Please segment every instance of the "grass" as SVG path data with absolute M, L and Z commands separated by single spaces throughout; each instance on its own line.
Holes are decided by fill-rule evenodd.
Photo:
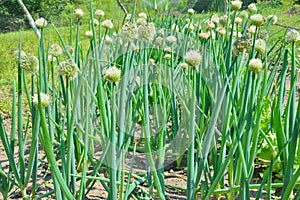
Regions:
M 260 6 L 259 4 L 260 10 L 260 12 L 266 16 L 270 15 L 274 15 L 278 16 L 278 24 L 291 27 L 294 28 L 300 29 L 299 23 L 300 23 L 299 13 L 288 14 L 288 11 L 292 8 L 296 8 L 299 12 L 300 8 L 300 5 L 294 4 L 290 1 L 283 1 L 283 4 L 280 6 L 273 6 L 267 3 L 263 3 L 262 1 Z M 285 28 L 278 26 L 273 26 L 270 32 L 270 39 L 274 41 L 281 39 L 284 34 L 285 34 L 286 30 Z

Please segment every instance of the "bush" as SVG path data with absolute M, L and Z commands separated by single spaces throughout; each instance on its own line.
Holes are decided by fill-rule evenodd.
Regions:
M 18 4 L 16 1 L 10 0 L 6 0 L 8 1 L 4 1 L 0 6 L 0 16 L 1 14 L 0 22 L 1 26 L 0 27 L 0 32 L 8 32 L 14 30 L 15 30 L 21 27 L 25 27 L 25 23 L 24 21 L 25 17 L 21 9 L 20 10 Z
M 44 0 L 46 1 L 38 0 L 23 0 L 23 4 L 24 3 L 34 19 L 38 18 L 40 16 L 47 17 L 48 21 L 55 20 L 59 19 L 60 14 L 67 11 L 66 7 L 70 4 L 79 4 L 83 1 L 79 0 L 75 0 L 71 1 L 65 0 Z M 5 0 L 0 6 L 0 13 L 1 17 L 0 22 L 1 26 L 0 28 L 0 32 L 8 32 L 16 30 L 23 28 L 28 28 L 29 26 L 26 16 L 20 7 L 16 0 Z

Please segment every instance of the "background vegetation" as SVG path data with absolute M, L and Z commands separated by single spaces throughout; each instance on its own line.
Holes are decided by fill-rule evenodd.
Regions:
M 65 19 L 69 16 L 71 10 L 72 12 L 74 7 L 80 7 L 85 10 L 88 10 L 88 6 L 84 0 L 23 0 L 29 11 L 33 16 L 35 18 L 42 16 L 48 19 L 48 21 L 52 21 L 59 25 L 65 25 L 69 22 Z M 26 17 L 18 4 L 16 0 L 4 0 L 0 2 L 0 16 L 1 14 L 0 23 L 0 32 L 8 32 L 17 30 L 21 28 L 29 28 Z M 173 0 L 173 3 L 177 6 L 181 7 L 186 8 L 187 6 L 192 7 L 199 13 L 205 10 L 224 11 L 224 1 L 216 0 L 202 0 L 196 1 L 194 0 L 186 2 L 186 1 Z M 95 7 L 100 7 L 108 12 L 108 16 L 112 16 L 115 15 L 115 11 L 118 10 L 116 1 L 109 0 L 105 0 L 100 2 L 95 0 Z M 133 1 L 126 0 L 122 2 L 128 9 L 132 8 Z M 244 0 L 244 5 L 245 7 L 256 0 Z

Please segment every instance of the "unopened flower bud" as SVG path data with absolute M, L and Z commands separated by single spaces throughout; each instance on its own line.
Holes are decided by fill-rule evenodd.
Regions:
M 248 10 L 253 13 L 257 12 L 257 8 L 255 3 L 252 3 L 248 5 Z
M 171 47 L 167 47 L 163 49 L 165 50 L 164 51 L 171 53 L 172 51 Z
M 57 60 L 56 57 L 52 56 L 53 55 L 48 55 L 48 62 L 55 62 Z
M 249 33 L 253 35 L 254 34 L 256 30 L 256 26 L 250 26 L 247 30 Z
M 49 104 L 50 99 L 49 95 L 44 93 L 40 93 L 41 104 L 43 108 L 47 107 Z M 32 97 L 34 105 L 38 107 L 38 101 L 39 103 L 38 98 L 38 94 L 36 94 Z
M 237 24 L 241 24 L 243 20 L 241 19 L 243 18 L 237 17 L 235 19 L 235 23 Z
M 160 29 L 156 32 L 161 36 L 164 36 L 164 29 Z
M 240 9 L 242 6 L 242 2 L 238 0 L 233 0 L 235 1 L 231 1 L 232 10 L 236 11 Z
M 93 21 L 94 26 L 98 26 L 99 25 L 99 21 L 98 20 L 94 18 Z
M 78 18 L 82 18 L 82 17 L 84 13 L 82 9 L 75 9 L 74 11 L 74 15 Z
M 102 27 L 108 29 L 112 29 L 113 28 L 113 24 L 111 20 L 104 20 L 102 23 Z
M 249 65 L 249 70 L 256 74 L 260 72 L 262 69 L 262 61 L 260 59 L 254 58 L 250 60 Z
M 112 44 L 113 41 L 112 38 L 107 35 L 105 37 L 105 44 L 108 45 Z M 103 39 L 104 39 L 104 38 L 103 37 Z
M 150 65 L 154 65 L 155 61 L 154 59 L 149 59 L 149 63 Z
M 147 19 L 147 14 L 143 12 L 142 12 L 138 14 L 138 17 L 142 18 Z
M 219 24 L 220 19 L 219 18 L 217 14 L 216 14 L 211 17 L 211 21 L 216 25 Z
M 139 25 L 143 25 L 147 24 L 147 20 L 144 18 L 139 18 L 136 20 L 136 24 Z
M 263 24 L 264 20 L 262 15 L 258 14 L 255 14 L 251 16 L 250 19 L 253 25 L 256 26 L 261 26 Z
M 171 28 L 173 31 L 178 32 L 179 31 L 179 27 L 175 24 L 173 24 Z
M 167 54 L 163 57 L 167 60 L 170 60 L 171 58 L 171 54 Z
M 131 14 L 127 14 L 125 18 L 126 21 L 130 21 L 132 17 L 132 15 Z
M 240 14 L 240 15 L 243 19 L 247 19 L 248 17 L 248 12 L 245 10 L 243 10 Z
M 228 19 L 227 15 L 224 15 L 220 17 L 219 20 L 220 24 L 224 26 L 227 24 L 227 19 Z
M 74 51 L 73 47 L 68 45 L 69 46 L 66 46 L 67 49 L 71 55 L 75 52 Z
M 47 25 L 47 21 L 42 17 L 38 19 L 35 21 L 36 26 L 39 28 L 46 27 Z
M 265 50 L 266 45 L 264 40 L 260 39 L 258 39 L 257 41 L 256 39 L 255 46 L 255 50 L 260 53 L 263 53 Z
M 210 33 L 208 32 L 201 32 L 199 35 L 200 38 L 203 39 L 208 39 L 210 37 Z
M 92 39 L 93 37 L 93 32 L 91 31 L 86 31 L 85 34 L 89 39 Z
M 219 27 L 215 30 L 221 35 L 225 35 L 226 33 L 226 29 L 223 27 Z
M 189 9 L 188 10 L 188 14 L 190 15 L 194 15 L 195 11 L 195 10 L 191 8 Z
M 193 25 L 194 24 L 189 23 L 191 24 L 186 24 L 184 27 L 185 30 L 189 31 L 193 31 L 195 29 Z
M 105 14 L 103 10 L 99 9 L 98 8 L 95 12 L 95 16 L 99 17 L 99 18 L 104 16 Z
M 183 69 L 187 69 L 188 68 L 188 64 L 187 63 L 183 63 L 179 66 Z
M 206 25 L 208 29 L 212 29 L 215 28 L 215 25 L 212 21 L 208 20 L 206 21 Z

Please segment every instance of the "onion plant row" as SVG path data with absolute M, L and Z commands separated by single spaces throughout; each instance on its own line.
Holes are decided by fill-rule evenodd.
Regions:
M 218 197 L 249 199 L 256 188 L 255 197 L 271 199 L 275 188 L 282 188 L 276 194 L 283 199 L 300 198 L 299 179 L 300 145 L 299 141 L 300 117 L 298 74 L 299 64 L 295 55 L 297 43 L 300 39 L 299 32 L 287 29 L 286 37 L 279 41 L 269 41 L 268 32 L 276 21 L 276 16 L 261 16 L 254 5 L 241 12 L 239 1 L 232 1 L 225 16 L 214 15 L 205 19 L 190 9 L 184 13 L 174 15 L 170 12 L 165 15 L 155 12 L 151 14 L 136 13 L 135 9 L 125 17 L 120 27 L 110 21 L 102 10 L 95 10 L 90 2 L 90 22 L 84 22 L 81 17 L 86 14 L 77 8 L 71 17 L 69 37 L 65 40 L 54 25 L 41 18 L 35 21 L 41 33 L 36 56 L 22 51 L 22 42 L 27 39 L 20 36 L 19 49 L 16 53 L 18 73 L 13 89 L 11 125 L 8 129 L 0 117 L 0 136 L 10 167 L 0 166 L 0 191 L 5 200 L 19 190 L 23 199 L 51 196 L 56 199 L 85 199 L 98 181 L 105 191 L 107 199 L 134 199 L 149 198 L 168 199 L 168 190 L 175 189 L 186 193 L 186 199 L 209 199 L 213 196 Z M 177 187 L 166 184 L 166 166 L 176 171 L 181 168 L 186 174 L 186 187 Z M 46 194 L 39 194 L 40 169 L 46 165 L 53 184 Z M 54 29 L 60 40 L 59 44 L 53 44 L 48 36 L 49 29 Z M 257 165 L 264 163 L 264 172 L 257 182 Z M 262 148 L 269 149 L 266 162 L 262 162 Z M 89 47 L 86 51 L 81 44 L 89 41 Z M 88 30 L 83 29 L 82 23 L 89 23 Z M 279 180 L 274 178 L 275 173 L 280 175 Z M 145 163 L 139 168 L 137 163 Z

